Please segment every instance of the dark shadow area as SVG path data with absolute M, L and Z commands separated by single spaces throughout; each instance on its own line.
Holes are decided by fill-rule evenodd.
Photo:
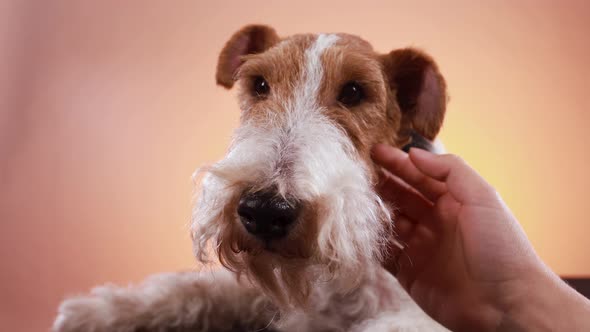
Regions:
M 572 287 L 587 298 L 590 299 L 590 278 L 583 278 L 563 277 L 562 279 Z

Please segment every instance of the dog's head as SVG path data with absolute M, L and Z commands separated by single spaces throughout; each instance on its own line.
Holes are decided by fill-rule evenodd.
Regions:
M 248 278 L 281 303 L 303 303 L 312 283 L 324 281 L 328 278 L 338 279 L 344 289 L 354 287 L 367 266 L 378 262 L 387 246 L 392 224 L 390 213 L 374 189 L 379 169 L 371 160 L 370 151 L 374 144 L 383 142 L 403 148 L 414 136 L 434 140 L 442 124 L 446 102 L 445 83 L 431 57 L 414 49 L 399 49 L 386 54 L 378 54 L 361 38 L 345 34 L 297 35 L 282 39 L 269 26 L 251 25 L 236 32 L 226 44 L 220 55 L 217 70 L 217 83 L 227 88 L 238 85 L 241 122 L 226 157 L 203 172 L 202 191 L 193 216 L 193 237 L 197 258 L 206 262 L 208 250 L 214 249 L 223 265 Z

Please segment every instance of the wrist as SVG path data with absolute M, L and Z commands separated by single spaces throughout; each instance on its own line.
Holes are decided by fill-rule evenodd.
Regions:
M 590 322 L 587 317 L 590 313 L 590 302 L 570 287 L 545 266 L 541 265 L 531 278 L 526 278 L 516 287 L 520 289 L 512 289 L 514 296 L 504 304 L 501 318 L 496 331 L 575 331 L 590 330 Z

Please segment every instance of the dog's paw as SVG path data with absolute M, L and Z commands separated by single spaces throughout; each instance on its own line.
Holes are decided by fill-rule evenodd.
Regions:
M 79 297 L 66 300 L 59 306 L 58 315 L 54 322 L 52 329 L 53 332 L 78 332 L 82 331 L 91 332 L 104 332 L 109 331 L 109 320 L 110 312 L 109 305 L 101 298 L 92 296 L 86 297 Z
M 137 311 L 142 305 L 138 303 L 134 303 L 133 298 L 125 297 L 120 295 L 125 290 L 110 286 L 95 288 L 91 295 L 71 298 L 64 301 L 59 307 L 57 317 L 54 322 L 52 330 L 54 332 L 132 332 L 137 328 L 136 324 L 141 321 L 137 315 Z

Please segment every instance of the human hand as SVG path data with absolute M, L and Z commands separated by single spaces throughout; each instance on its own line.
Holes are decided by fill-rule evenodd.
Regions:
M 558 294 L 548 301 L 567 302 L 571 297 L 571 290 L 547 269 L 535 252 L 517 221 L 495 190 L 480 176 L 458 157 L 451 155 L 435 155 L 424 150 L 411 149 L 409 155 L 397 149 L 383 145 L 377 145 L 373 151 L 374 160 L 387 170 L 383 175 L 378 189 L 384 199 L 394 203 L 397 209 L 395 220 L 397 236 L 406 246 L 402 254 L 391 257 L 383 264 L 394 274 L 416 302 L 430 315 L 442 324 L 454 331 L 476 331 L 511 330 L 532 324 L 531 319 L 539 320 L 543 313 L 531 313 L 525 309 L 537 302 L 547 302 L 537 293 Z

